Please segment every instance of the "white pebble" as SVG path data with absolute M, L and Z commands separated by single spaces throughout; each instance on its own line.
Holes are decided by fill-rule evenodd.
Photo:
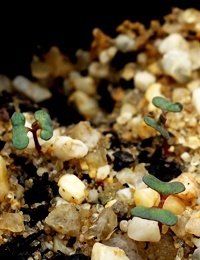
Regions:
M 102 166 L 97 169 L 97 173 L 96 177 L 99 179 L 103 180 L 104 179 L 109 175 L 110 171 L 110 166 L 109 165 L 106 165 Z
M 138 217 L 133 217 L 131 221 L 129 222 L 127 235 L 132 239 L 138 241 L 154 242 L 158 242 L 161 238 L 161 236 L 157 221 L 143 219 Z
M 59 193 L 62 198 L 69 202 L 79 204 L 85 199 L 87 195 L 86 191 L 86 187 L 84 183 L 76 176 L 72 174 L 65 174 L 59 179 L 58 183 L 59 189 Z
M 126 255 L 124 251 L 118 247 L 114 247 L 108 246 L 98 242 L 96 242 L 93 246 L 92 250 L 91 259 L 92 260 L 108 260 L 106 259 L 113 260 L 129 260 L 129 259 Z
M 50 91 L 46 88 L 43 87 L 36 83 L 32 82 L 28 79 L 23 76 L 19 76 L 21 75 L 17 76 L 13 79 L 13 85 L 16 90 L 22 93 L 35 102 L 41 102 L 45 100 L 50 98 L 52 95 Z
M 183 161 L 186 162 L 190 162 L 191 158 L 190 154 L 187 152 L 183 152 L 180 156 Z
M 122 199 L 131 200 L 133 197 L 133 193 L 131 188 L 124 188 L 119 190 L 115 193 Z
M 159 41 L 158 49 L 161 54 L 163 54 L 173 49 L 187 50 L 188 48 L 188 43 L 184 38 L 183 36 L 178 33 L 172 33 L 160 42 Z
M 117 48 L 114 46 L 112 46 L 108 48 L 101 51 L 99 55 L 99 59 L 102 64 L 105 64 L 111 61 L 117 52 Z
M 120 115 L 117 117 L 116 122 L 121 125 L 125 124 L 129 121 L 130 121 L 132 117 L 135 113 L 136 111 L 135 107 L 130 104 L 126 103 L 127 104 L 123 104 L 120 111 Z
M 200 97 L 200 87 L 198 87 L 194 89 L 192 93 L 192 104 L 193 104 L 195 108 L 199 115 L 200 113 L 200 101 L 199 103 Z
M 173 78 L 180 83 L 186 83 L 191 76 L 192 64 L 189 57 L 188 53 L 182 50 L 181 50 L 173 49 L 175 50 L 171 50 L 164 54 L 162 59 L 161 62 L 162 67 L 165 73 Z
M 122 232 L 127 233 L 128 229 L 128 221 L 127 220 L 123 220 L 121 221 L 120 221 L 119 225 L 120 229 Z
M 64 136 L 57 136 L 54 141 L 51 148 L 52 150 L 52 154 L 59 159 L 63 161 L 65 161 L 76 158 L 81 158 L 85 156 L 88 152 L 88 148 L 82 141 L 75 139 L 70 138 L 72 137 Z
M 147 71 L 137 71 L 134 78 L 135 87 L 140 90 L 142 91 L 146 91 L 146 90 L 150 85 L 151 84 L 155 82 L 156 81 L 156 77 L 151 73 Z
M 133 50 L 134 44 L 135 44 L 135 40 L 130 37 L 127 35 L 119 34 L 121 35 L 118 35 L 115 39 L 115 43 L 118 49 L 119 50 L 125 53 L 126 52 Z

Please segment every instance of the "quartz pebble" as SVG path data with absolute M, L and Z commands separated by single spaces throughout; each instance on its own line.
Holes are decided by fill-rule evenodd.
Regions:
M 57 136 L 54 141 L 51 147 L 51 151 L 53 156 L 55 156 L 59 159 L 63 161 L 66 161 L 75 158 L 81 158 L 85 156 L 88 152 L 88 148 L 84 143 L 79 140 L 66 136 Z
M 81 224 L 80 214 L 76 207 L 73 203 L 68 203 L 66 204 L 61 204 L 54 208 L 45 219 L 45 222 L 54 230 L 62 234 L 65 234 L 74 237 L 78 237 L 80 232 Z
M 115 39 L 115 45 L 117 46 L 118 50 L 119 50 L 125 53 L 129 51 L 133 50 L 134 44 L 135 44 L 135 40 L 131 38 L 131 37 L 127 35 L 119 34 Z
M 160 197 L 159 193 L 154 190 L 150 188 L 145 188 L 141 189 L 137 189 L 134 193 L 134 199 L 136 206 L 142 206 L 149 207 L 158 206 L 158 205 L 160 201 Z
M 102 209 L 96 222 L 94 222 L 94 223 L 84 235 L 86 239 L 92 239 L 95 237 L 98 241 L 102 240 L 106 240 L 110 237 L 114 230 L 117 226 L 118 222 L 117 219 L 117 215 L 116 215 L 111 207 L 107 207 L 107 208 Z
M 19 75 L 20 76 L 16 76 L 13 80 L 13 85 L 14 89 L 22 93 L 32 100 L 37 103 L 41 102 L 47 99 L 51 98 L 52 94 L 51 93 L 48 89 L 41 86 L 37 83 L 35 83 L 26 78 L 26 77 Z
M 96 129 L 91 126 L 90 122 L 86 121 L 82 121 L 75 125 L 71 131 L 70 135 L 73 139 L 77 139 L 81 141 L 87 146 L 89 151 L 90 151 L 92 150 L 96 148 L 101 137 L 101 133 Z
M 93 247 L 91 256 L 91 260 L 103 260 L 107 259 L 118 260 L 129 260 L 129 259 L 126 255 L 124 251 L 118 247 L 115 247 L 107 246 L 101 243 L 97 242 L 93 245 Z
M 167 53 L 169 51 L 175 49 L 183 50 L 183 51 L 188 49 L 189 45 L 187 41 L 185 40 L 183 36 L 178 33 L 172 33 L 161 41 L 158 46 L 158 49 L 161 54 Z
M 8 194 L 10 190 L 10 186 L 8 178 L 7 171 L 6 162 L 2 156 L 0 154 L 0 202 L 2 202 L 6 199 L 6 195 Z
M 20 232 L 24 230 L 24 225 L 23 214 L 19 212 L 20 213 L 12 213 L 6 212 L 1 215 L 0 216 L 0 229 L 7 230 L 14 232 Z
M 199 103 L 200 97 L 200 87 L 198 87 L 194 89 L 192 93 L 192 102 L 195 108 L 199 115 L 200 113 L 200 101 Z
M 131 221 L 129 222 L 128 226 L 128 230 L 127 235 L 132 239 L 138 241 L 154 242 L 158 242 L 161 238 L 161 236 L 157 221 L 143 219 L 138 217 L 133 217 Z
M 84 92 L 79 90 L 76 90 L 76 91 L 72 93 L 69 99 L 71 103 L 74 103 L 78 110 L 80 114 L 84 116 L 84 117 L 89 119 L 90 118 L 97 114 L 99 110 L 98 102 L 97 101 L 94 97 L 90 96 Z
M 186 224 L 185 228 L 186 232 L 187 232 L 194 235 L 198 237 L 200 236 L 200 228 L 199 230 L 200 222 L 200 211 L 198 210 L 197 210 L 192 213 L 190 218 Z
M 105 165 L 103 166 L 102 166 L 97 169 L 97 173 L 96 177 L 99 179 L 103 180 L 109 175 L 110 171 L 110 166 L 109 165 Z
M 59 194 L 62 195 L 60 196 L 66 200 L 66 201 L 75 203 L 76 204 L 80 204 L 86 197 L 87 196 L 85 184 L 76 176 L 72 174 L 65 174 L 59 179 L 58 183 L 59 189 Z
M 137 71 L 135 74 L 134 79 L 135 87 L 140 90 L 145 92 L 150 85 L 151 84 L 155 82 L 156 81 L 156 77 L 151 73 L 147 71 Z
M 106 64 L 110 62 L 116 54 L 117 52 L 117 48 L 114 46 L 112 46 L 108 48 L 104 50 L 102 50 L 102 52 L 100 52 L 99 56 L 99 60 L 102 64 Z
M 177 198 L 178 196 L 179 198 L 189 202 L 195 202 L 198 196 L 198 188 L 197 183 L 195 179 L 195 175 L 193 173 L 189 172 L 183 172 L 176 178 L 175 178 L 170 182 L 178 181 L 184 184 L 185 188 L 186 189 L 182 192 L 177 194 Z
M 177 82 L 182 83 L 187 83 L 189 80 L 191 76 L 192 68 L 192 64 L 188 53 L 182 50 L 181 50 L 173 49 L 175 50 L 171 50 L 164 54 L 161 62 L 162 64 L 163 69 L 165 73 L 175 79 Z
M 136 112 L 136 111 L 135 107 L 130 104 L 126 103 L 128 104 L 125 104 L 121 107 L 120 114 L 117 118 L 116 121 L 118 124 L 122 125 L 127 123 L 132 117 Z
M 103 243 L 108 246 L 113 246 L 121 248 L 125 253 L 129 259 L 140 260 L 142 260 L 138 252 L 138 249 L 136 244 L 132 239 L 127 236 L 127 234 L 115 233 L 107 240 Z

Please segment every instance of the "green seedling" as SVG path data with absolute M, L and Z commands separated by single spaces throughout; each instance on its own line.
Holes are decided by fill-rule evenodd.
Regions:
M 13 144 L 16 148 L 21 150 L 25 149 L 28 145 L 29 143 L 29 139 L 27 135 L 29 131 L 32 132 L 35 145 L 37 151 L 41 153 L 41 147 L 38 140 L 37 132 L 40 128 L 40 138 L 46 141 L 50 139 L 52 137 L 53 133 L 52 121 L 48 113 L 47 113 L 43 110 L 39 110 L 34 113 L 35 121 L 32 123 L 31 128 L 25 126 L 25 117 L 22 113 L 18 112 L 14 112 L 14 113 L 11 118 L 12 128 L 12 140 Z
M 152 102 L 155 107 L 156 107 L 161 109 L 161 113 L 159 116 L 158 120 L 153 119 L 155 118 L 150 117 L 146 117 L 144 118 L 144 122 L 148 125 L 152 127 L 160 133 L 164 138 L 164 150 L 166 155 L 168 152 L 168 140 L 170 137 L 169 132 L 167 131 L 165 123 L 166 123 L 167 117 L 166 119 L 167 113 L 172 112 L 176 113 L 177 112 L 181 112 L 183 108 L 183 106 L 181 103 L 177 102 L 172 102 L 162 97 L 158 96 L 157 96 L 152 99 Z
M 184 191 L 185 190 L 185 186 L 180 182 L 173 182 L 169 183 L 161 181 L 154 176 L 149 174 L 150 175 L 145 175 L 143 178 L 144 183 L 149 187 L 153 189 L 159 193 L 160 195 L 160 202 L 158 206 L 156 207 L 149 208 L 144 206 L 137 206 L 131 210 L 131 214 L 134 216 L 150 220 L 154 220 L 159 222 L 159 226 L 161 230 L 161 224 L 164 224 L 168 226 L 172 226 L 176 224 L 178 219 L 176 215 L 172 212 L 168 210 L 162 208 L 165 201 L 168 196 L 171 195 L 177 194 Z

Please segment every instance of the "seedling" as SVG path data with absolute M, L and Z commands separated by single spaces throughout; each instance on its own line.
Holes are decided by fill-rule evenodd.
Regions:
M 27 135 L 29 131 L 32 132 L 36 150 L 40 153 L 41 151 L 41 147 L 38 140 L 37 132 L 40 128 L 40 138 L 46 141 L 50 139 L 52 137 L 53 133 L 53 129 L 51 119 L 49 115 L 43 110 L 39 110 L 34 113 L 35 121 L 32 123 L 31 128 L 25 126 L 25 117 L 22 113 L 18 112 L 14 112 L 14 113 L 11 118 L 12 128 L 12 140 L 13 144 L 16 148 L 21 150 L 25 149 L 28 145 L 29 143 L 29 139 Z
M 165 125 L 167 118 L 166 119 L 167 113 L 172 112 L 176 113 L 177 112 L 181 112 L 183 108 L 183 106 L 181 103 L 177 102 L 172 102 L 162 97 L 158 96 L 157 96 L 152 99 L 152 102 L 155 107 L 156 107 L 161 109 L 161 113 L 157 121 L 154 118 L 150 117 L 146 117 L 144 118 L 144 122 L 148 125 L 152 127 L 160 133 L 164 138 L 164 149 L 166 155 L 168 152 L 168 140 L 170 136 L 167 130 Z
M 145 175 L 143 178 L 144 183 L 149 187 L 153 189 L 159 193 L 160 195 L 160 202 L 158 206 L 156 207 L 149 208 L 144 206 L 137 206 L 131 210 L 131 215 L 150 220 L 154 220 L 159 222 L 159 226 L 161 230 L 161 225 L 164 224 L 168 226 L 172 226 L 176 224 L 178 219 L 176 215 L 172 212 L 168 210 L 162 208 L 164 203 L 166 199 L 169 195 L 177 194 L 184 191 L 185 190 L 185 186 L 180 182 L 172 182 L 170 183 L 164 182 L 158 179 L 154 176 L 149 174 L 150 175 Z

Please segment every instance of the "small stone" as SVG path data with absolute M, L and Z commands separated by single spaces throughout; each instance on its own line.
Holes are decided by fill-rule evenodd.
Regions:
M 187 50 L 189 46 L 188 42 L 185 39 L 181 34 L 177 33 L 173 33 L 171 34 L 162 40 L 159 44 L 158 49 L 161 54 L 167 53 L 169 51 L 175 49 L 183 50 Z
M 94 78 L 93 78 L 89 76 L 81 77 L 83 76 L 75 76 L 77 77 L 72 77 L 70 78 L 70 82 L 75 89 L 78 90 L 82 91 L 88 95 L 95 95 L 96 93 L 96 86 Z
M 196 248 L 193 253 L 192 256 L 192 260 L 199 260 L 200 258 L 200 248 Z
M 112 46 L 108 48 L 101 51 L 99 55 L 99 60 L 102 64 L 106 64 L 110 62 L 114 57 L 117 52 L 117 48 L 114 46 Z
M 123 105 L 120 110 L 120 115 L 117 117 L 116 122 L 121 125 L 126 124 L 130 119 L 131 121 L 132 116 L 136 113 L 136 111 L 135 107 L 130 104 L 127 103 Z
M 80 204 L 85 199 L 87 195 L 86 191 L 86 187 L 84 183 L 76 176 L 72 174 L 65 174 L 59 179 L 58 183 L 59 189 L 59 193 L 63 199 L 64 198 L 66 201 L 71 202 L 76 204 Z
M 10 232 L 22 232 L 24 229 L 24 224 L 23 215 L 20 213 L 10 213 L 6 212 L 1 215 L 0 216 L 0 229 L 12 231 Z
M 51 98 L 52 94 L 51 93 L 48 89 L 43 87 L 38 84 L 31 81 L 25 77 L 18 75 L 20 76 L 16 76 L 13 80 L 13 85 L 16 90 L 22 93 L 30 99 L 37 103 L 41 102 L 47 99 Z
M 92 127 L 89 121 L 82 121 L 75 125 L 71 131 L 70 135 L 73 139 L 77 139 L 81 141 L 88 147 L 89 151 L 93 150 L 96 146 L 97 147 L 99 141 L 101 137 L 101 133 L 96 129 Z
M 160 83 L 153 83 L 146 89 L 145 96 L 145 97 L 149 103 L 148 106 L 148 111 L 151 112 L 149 111 L 154 111 L 158 109 L 159 108 L 157 108 L 152 104 L 152 100 L 155 96 L 159 96 L 163 97 L 162 92 L 161 94 L 162 84 Z
M 178 177 L 173 179 L 171 182 L 178 181 L 184 184 L 185 188 L 186 189 L 182 192 L 177 194 L 177 198 L 178 196 L 179 198 L 189 202 L 193 202 L 197 199 L 199 191 L 198 190 L 197 184 L 195 178 L 195 174 L 194 174 L 190 172 L 182 172 Z
M 81 227 L 81 223 L 80 214 L 75 205 L 71 203 L 67 203 L 69 204 L 61 204 L 54 208 L 49 214 L 46 218 L 45 221 L 52 229 L 59 233 L 67 235 L 74 237 L 78 237 L 80 232 Z
M 86 231 L 85 235 L 84 235 L 86 239 L 91 239 L 95 237 L 98 240 L 107 240 L 113 232 L 116 227 L 118 223 L 117 219 L 117 215 L 116 215 L 111 207 L 106 207 L 108 208 L 105 208 L 101 211 L 97 220 L 89 229 L 90 230 Z
M 200 211 L 198 210 L 199 211 L 194 211 L 191 216 L 187 223 L 186 224 L 185 228 L 186 232 L 187 232 L 194 235 L 198 237 L 200 236 L 200 232 L 199 228 L 200 224 Z
M 51 147 L 52 155 L 55 156 L 61 160 L 64 161 L 70 160 L 76 158 L 81 158 L 85 156 L 88 152 L 88 148 L 84 143 L 79 140 L 75 139 L 70 138 L 72 137 L 64 136 L 59 136 L 57 137 L 56 137 Z
M 156 77 L 151 73 L 147 71 L 137 71 L 135 74 L 134 79 L 135 87 L 140 90 L 144 92 L 146 91 L 149 86 L 153 83 L 155 83 L 156 79 Z
M 105 241 L 104 244 L 109 246 L 113 246 L 121 248 L 130 259 L 137 260 L 142 260 L 142 259 L 138 253 L 138 249 L 137 248 L 136 243 L 125 234 L 118 233 L 114 233 L 109 240 Z
M 192 64 L 188 53 L 184 51 L 175 49 L 177 50 L 171 50 L 164 54 L 161 62 L 164 72 L 168 75 L 175 79 L 177 82 L 182 83 L 187 83 L 189 80 L 191 76 L 192 68 Z
M 192 104 L 193 104 L 195 108 L 199 115 L 200 113 L 200 101 L 199 103 L 200 97 L 200 87 L 198 87 L 194 89 L 192 93 Z
M 102 64 L 99 62 L 93 61 L 95 62 L 91 62 L 88 68 L 89 75 L 95 78 L 105 78 L 109 76 L 109 66 L 106 64 Z
M 0 154 L 0 184 L 1 182 L 0 187 L 0 202 L 2 202 L 6 200 L 6 196 L 9 192 L 10 190 L 10 186 L 7 173 L 7 169 L 6 162 L 2 156 Z
M 102 166 L 97 169 L 97 173 L 96 177 L 99 179 L 103 180 L 109 175 L 110 171 L 110 166 L 109 165 L 105 165 L 103 166 Z
M 145 188 L 141 189 L 137 189 L 134 193 L 134 199 L 136 206 L 142 206 L 149 207 L 158 206 L 158 205 L 160 201 L 160 197 L 159 193 L 154 190 L 150 188 Z
M 124 53 L 128 52 L 132 50 L 133 50 L 135 44 L 135 40 L 129 36 L 124 34 L 119 34 L 115 39 L 115 45 L 117 46 L 118 50 L 123 52 Z
M 158 242 L 161 238 L 161 236 L 157 221 L 149 220 L 144 219 L 136 217 L 133 217 L 131 221 L 129 222 L 127 235 L 132 239 L 138 241 L 154 242 Z
M 0 92 L 3 93 L 1 92 L 6 91 L 12 93 L 13 89 L 12 82 L 7 76 L 3 75 L 0 74 Z
M 84 116 L 87 119 L 91 118 L 99 112 L 99 108 L 98 103 L 96 99 L 96 98 L 90 96 L 82 91 L 78 90 L 75 90 L 71 95 L 69 99 L 70 103 L 74 103 L 74 104 L 78 110 L 80 114 Z
M 118 260 L 129 260 L 129 259 L 126 255 L 124 251 L 118 247 L 115 247 L 107 246 L 101 243 L 97 242 L 93 245 L 93 247 L 91 256 L 91 260 L 103 260 L 107 259 Z

